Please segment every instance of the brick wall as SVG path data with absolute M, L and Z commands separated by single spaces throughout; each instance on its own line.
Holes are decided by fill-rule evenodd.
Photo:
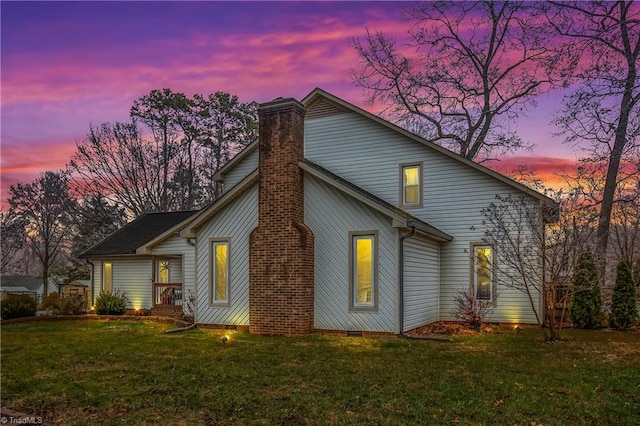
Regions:
M 303 173 L 297 163 L 303 159 L 303 137 L 304 107 L 294 99 L 280 99 L 259 106 L 259 226 L 252 231 L 250 245 L 250 332 L 257 334 L 280 335 L 293 335 L 306 334 L 313 331 L 314 277 L 314 237 L 312 232 L 304 223 L 304 194 Z

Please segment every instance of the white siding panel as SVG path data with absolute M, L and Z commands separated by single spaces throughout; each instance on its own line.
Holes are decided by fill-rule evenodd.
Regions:
M 256 184 L 248 190 L 201 227 L 197 232 L 196 261 L 196 322 L 204 324 L 216 324 L 249 325 L 249 237 L 254 228 L 258 225 L 258 185 Z M 210 253 L 209 242 L 211 238 L 222 239 L 228 239 L 230 244 L 229 251 L 230 260 L 229 291 L 230 302 L 228 307 L 218 307 L 210 305 L 210 291 L 209 274 Z
M 92 296 L 94 301 L 96 296 L 100 294 L 102 287 L 102 261 L 98 260 L 91 260 L 94 264 L 93 273 L 94 271 L 93 278 L 94 288 L 94 292 Z
M 435 321 L 439 320 L 439 289 L 440 285 L 439 270 L 440 266 L 439 255 L 439 247 L 438 243 L 417 237 L 411 237 L 404 241 L 404 332 Z
M 481 211 L 494 201 L 496 194 L 521 194 L 517 189 L 355 113 L 328 116 L 305 120 L 305 157 L 394 205 L 398 205 L 399 179 L 399 165 L 403 163 L 423 161 L 424 203 L 422 208 L 407 211 L 453 236 L 454 241 L 442 244 L 440 256 L 440 319 L 453 319 L 450 314 L 455 293 L 469 287 L 469 243 L 482 241 L 485 232 Z M 499 308 L 491 320 L 498 321 L 535 322 L 525 294 L 501 289 Z
M 110 260 L 112 263 L 112 286 L 114 291 L 126 292 L 129 308 L 146 308 L 148 309 L 152 307 L 152 260 L 149 258 L 132 259 L 116 259 Z
M 305 222 L 314 233 L 314 279 L 315 283 L 314 304 L 315 329 L 395 332 L 396 304 L 397 296 L 396 285 L 397 281 L 396 252 L 397 232 L 391 225 L 391 220 L 359 202 L 305 173 Z M 378 231 L 378 312 L 350 312 L 349 307 L 349 252 L 351 231 Z
M 183 282 L 183 296 L 185 301 L 189 299 L 190 295 L 196 296 L 195 287 L 195 247 L 188 244 L 186 239 L 180 237 L 176 235 L 169 238 L 156 246 L 152 248 L 153 255 L 161 256 L 162 255 L 181 255 L 182 259 L 179 268 L 172 268 L 171 273 L 171 282 Z
M 259 158 L 258 149 L 255 149 L 224 175 L 224 190 L 225 192 L 234 187 L 238 183 L 252 172 L 258 167 L 258 162 Z
M 336 114 L 340 114 L 346 111 L 335 104 L 326 100 L 322 98 L 312 104 L 307 110 L 305 116 L 308 119 L 312 119 Z

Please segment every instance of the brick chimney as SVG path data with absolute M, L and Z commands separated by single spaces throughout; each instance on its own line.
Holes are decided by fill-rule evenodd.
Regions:
M 304 197 L 303 174 L 297 163 L 303 159 L 304 107 L 294 99 L 277 99 L 259 106 L 259 224 L 251 233 L 250 250 L 250 332 L 256 334 L 279 335 L 297 335 L 311 333 L 314 325 L 314 237 L 312 232 L 304 223 Z

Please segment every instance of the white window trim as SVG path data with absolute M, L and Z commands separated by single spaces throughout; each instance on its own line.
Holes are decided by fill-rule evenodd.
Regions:
M 374 312 L 378 310 L 378 231 L 353 231 L 349 233 L 349 307 L 350 311 L 361 312 Z M 372 283 L 372 301 L 369 303 L 356 303 L 357 298 L 356 294 L 357 290 L 356 283 L 356 257 L 355 244 L 357 240 L 365 237 L 371 237 L 373 246 L 372 261 L 373 274 Z
M 209 240 L 209 275 L 210 273 L 209 282 L 209 293 L 210 291 L 209 302 L 210 306 L 221 307 L 230 307 L 231 291 L 230 285 L 231 279 L 230 261 L 231 257 L 231 248 L 230 239 L 226 238 L 213 238 Z M 226 273 L 226 300 L 215 300 L 215 281 L 216 273 L 215 269 L 216 265 L 215 258 L 215 246 L 222 244 L 227 246 Z

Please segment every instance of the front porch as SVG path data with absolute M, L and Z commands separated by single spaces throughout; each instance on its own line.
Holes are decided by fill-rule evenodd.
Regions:
M 153 283 L 153 305 L 151 311 L 151 315 L 162 316 L 166 316 L 180 318 L 183 314 L 183 283 Z
M 180 256 L 174 256 L 170 257 L 154 258 L 152 300 L 151 315 L 174 317 L 178 318 L 183 316 L 184 291 L 182 282 L 174 282 L 174 278 L 182 278 L 182 260 Z

